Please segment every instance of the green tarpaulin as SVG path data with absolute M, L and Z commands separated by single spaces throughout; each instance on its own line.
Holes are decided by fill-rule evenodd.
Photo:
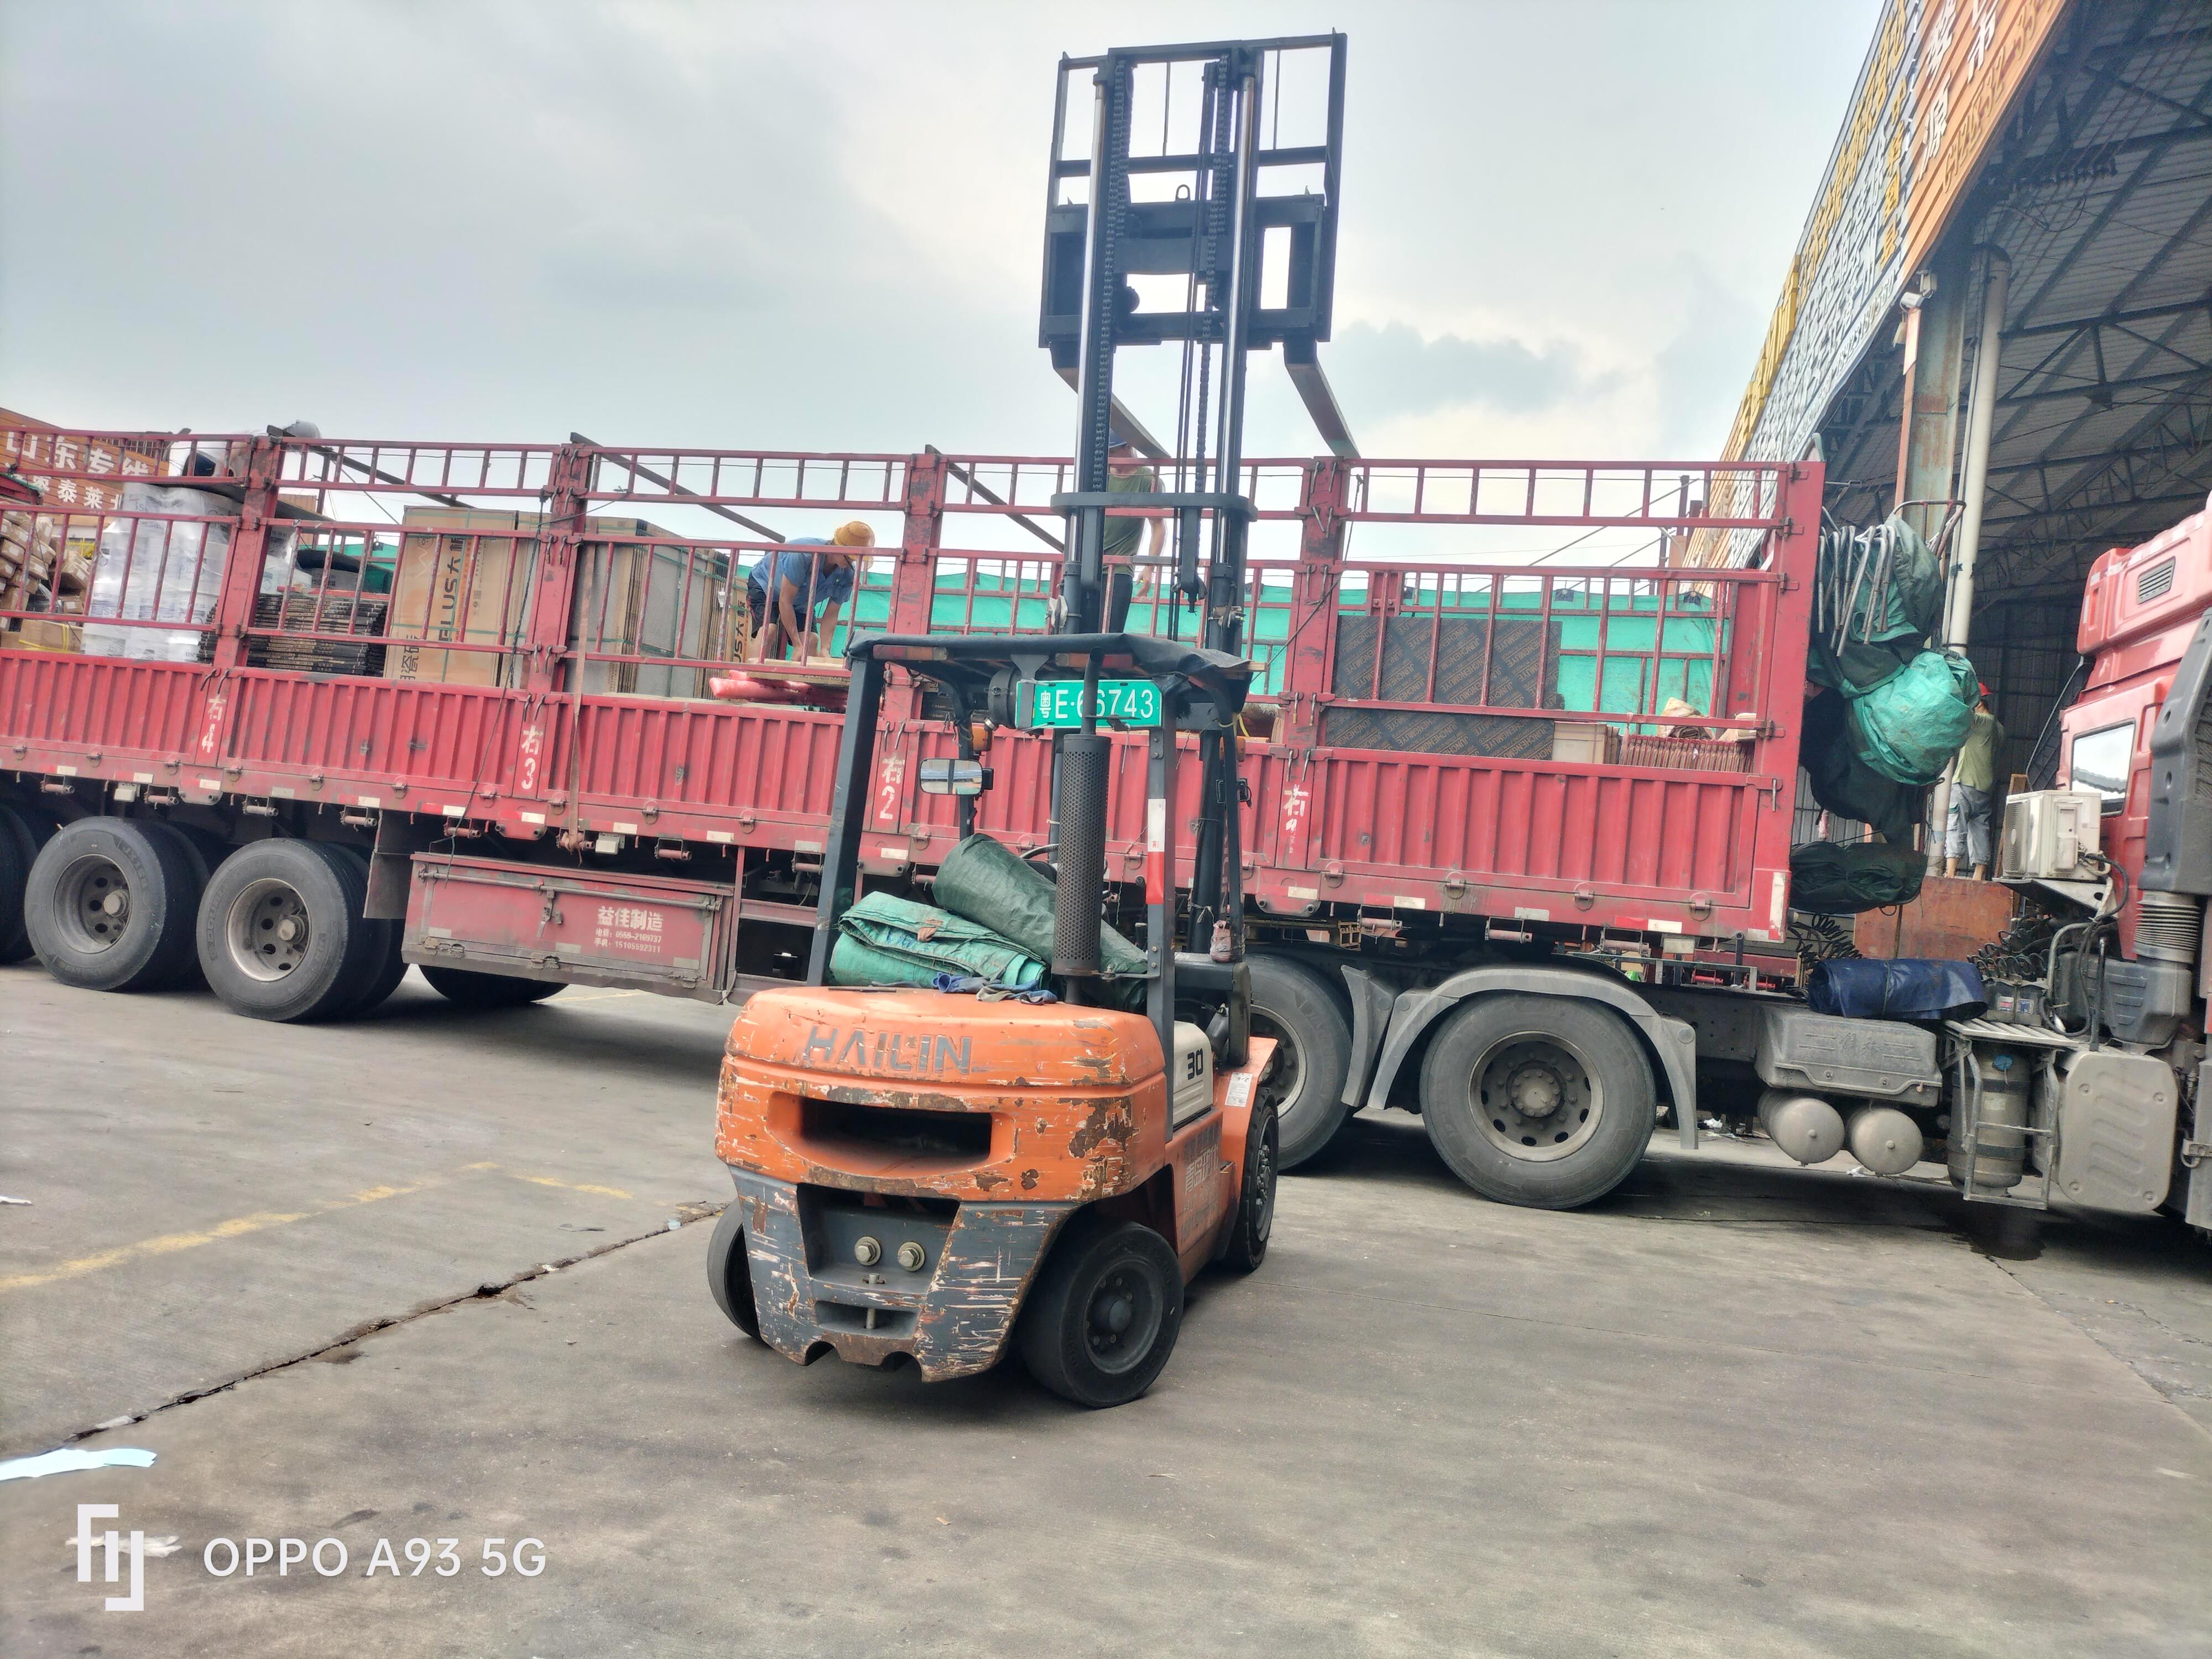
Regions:
M 1790 856 L 1790 905 L 1795 909 L 1824 915 L 1847 915 L 1911 902 L 1919 893 L 1926 867 L 1926 854 L 1909 846 L 1869 841 L 1847 844 L 1815 842 L 1793 848 Z
M 946 855 L 935 878 L 933 894 L 939 903 L 957 915 L 996 931 L 1041 961 L 1050 962 L 1053 943 L 1054 887 L 1045 873 L 988 835 L 978 833 L 961 841 Z M 1101 959 L 1107 974 L 1142 976 L 1149 968 L 1145 952 L 1111 927 L 1101 926 Z
M 989 929 L 948 911 L 882 893 L 869 893 L 854 902 L 839 920 L 839 937 L 832 952 L 830 971 L 832 982 L 843 985 L 931 985 L 939 973 L 977 976 L 1013 988 L 1026 989 L 1042 981 L 1044 963 Z

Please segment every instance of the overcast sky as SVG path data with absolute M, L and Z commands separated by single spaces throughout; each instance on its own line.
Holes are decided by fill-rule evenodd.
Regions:
M 1322 359 L 1367 454 L 1705 457 L 1723 441 L 1873 28 L 1879 0 L 1361 4 L 637 3 L 0 0 L 0 404 L 71 426 L 234 430 L 309 417 L 331 436 L 556 440 L 579 428 L 607 443 L 1064 453 L 1074 404 L 1035 342 L 1043 182 L 1056 58 L 1120 45 L 1346 28 L 1351 42 L 1336 336 Z M 1320 448 L 1278 362 L 1256 360 L 1247 453 L 1311 453 Z M 1151 362 L 1128 369 L 1140 416 L 1169 427 Z

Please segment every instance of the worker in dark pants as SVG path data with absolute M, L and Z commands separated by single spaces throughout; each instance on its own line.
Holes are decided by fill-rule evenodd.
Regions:
M 1986 879 L 1993 858 L 1997 756 L 2005 738 L 2005 730 L 1989 708 L 1987 684 L 1978 684 L 1978 698 L 1966 742 L 1956 758 L 1945 835 L 1945 875 L 1955 877 L 1962 857 L 1971 864 L 1973 880 Z
M 767 555 L 746 574 L 746 594 L 750 625 L 758 641 L 760 661 L 779 660 L 787 647 L 795 647 L 794 657 L 800 662 L 831 646 L 842 609 L 852 596 L 856 561 L 875 541 L 873 530 L 863 521 L 854 520 L 838 527 L 830 539 L 796 537 Z
M 1157 567 L 1148 564 L 1133 577 L 1130 565 L 1141 536 L 1146 539 L 1145 557 L 1157 560 L 1163 549 L 1166 509 L 1108 508 L 1102 548 L 1109 570 L 1104 631 L 1119 632 L 1124 630 L 1133 594 L 1148 596 L 1154 591 Z M 1133 443 L 1118 431 L 1109 434 L 1109 474 L 1107 489 L 1115 493 L 1149 493 L 1158 489 L 1157 473 L 1141 461 Z

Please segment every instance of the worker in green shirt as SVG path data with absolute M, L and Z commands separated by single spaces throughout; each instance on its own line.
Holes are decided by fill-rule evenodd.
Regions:
M 1955 876 L 1962 856 L 1972 865 L 1973 880 L 1985 880 L 1992 859 L 1997 757 L 2005 738 L 2005 729 L 1989 709 L 1987 684 L 1978 684 L 1978 698 L 1965 744 L 1956 757 L 1945 836 L 1945 876 Z
M 1146 558 L 1158 558 L 1164 538 L 1165 508 L 1108 508 L 1102 545 L 1109 573 L 1105 631 L 1123 631 L 1133 592 L 1148 596 L 1153 590 L 1156 568 L 1148 563 L 1140 573 L 1133 573 L 1132 563 L 1140 537 L 1146 538 Z M 1109 434 L 1108 490 L 1117 493 L 1149 493 L 1158 489 L 1157 474 L 1141 463 L 1133 442 L 1117 430 Z

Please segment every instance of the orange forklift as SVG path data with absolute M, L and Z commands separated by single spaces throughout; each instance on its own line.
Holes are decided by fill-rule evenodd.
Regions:
M 1142 1013 L 1122 1007 L 1133 987 L 1101 971 L 1107 761 L 1116 741 L 1093 714 L 1062 738 L 1050 1002 L 829 982 L 840 919 L 852 906 L 884 676 L 893 663 L 950 694 L 963 737 L 961 758 L 923 763 L 922 787 L 957 795 L 964 840 L 988 775 L 968 733 L 992 683 L 1029 681 L 1030 701 L 1139 705 L 1159 714 L 1149 732 L 1147 939 L 1166 942 L 1176 915 L 1170 823 L 1178 725 L 1232 723 L 1249 678 L 1246 662 L 1142 635 L 1071 636 L 873 636 L 855 642 L 818 920 L 805 985 L 757 992 L 733 1024 L 720 1083 L 717 1148 L 737 1186 L 709 1249 L 708 1282 L 720 1308 L 744 1331 L 804 1364 L 829 1352 L 878 1366 L 913 1362 L 930 1381 L 987 1370 L 1014 1343 L 1036 1380 L 1084 1406 L 1117 1406 L 1145 1392 L 1173 1350 L 1188 1279 L 1212 1262 L 1255 1268 L 1267 1251 L 1276 1179 L 1274 1109 L 1259 1086 L 1274 1045 L 1249 1036 L 1245 965 L 1148 947 Z M 1174 1015 L 1213 1003 L 1213 1032 Z
M 1147 1389 L 1173 1351 L 1188 1279 L 1213 1261 L 1249 1271 L 1265 1255 L 1275 1198 L 1277 1127 L 1266 1084 L 1273 1044 L 1251 1036 L 1243 933 L 1237 722 L 1255 673 L 1244 647 L 1249 500 L 1241 455 L 1246 356 L 1281 343 L 1295 382 L 1332 447 L 1352 453 L 1313 347 L 1328 334 L 1341 146 L 1345 38 L 1337 34 L 1130 49 L 1059 64 L 1040 337 L 1079 395 L 1073 488 L 1050 499 L 1064 520 L 1063 558 L 1049 632 L 857 635 L 805 984 L 756 993 L 732 1026 L 720 1082 L 717 1146 L 738 1194 L 714 1235 L 707 1271 L 716 1304 L 739 1328 L 803 1364 L 829 1353 L 878 1366 L 912 1362 L 931 1381 L 982 1371 L 1015 1348 L 1038 1382 L 1085 1407 L 1125 1404 Z M 1051 733 L 1054 796 L 1048 975 L 1027 999 L 834 981 L 831 964 L 855 899 L 884 684 L 891 672 L 912 676 L 956 736 L 956 753 L 921 763 L 921 787 L 953 797 L 963 846 L 973 836 L 994 726 Z M 1130 473 L 1129 447 L 1161 453 L 1113 397 L 1116 347 L 1180 341 L 1184 368 L 1172 489 Z M 1142 951 L 1106 929 L 1107 866 L 1109 775 L 1135 782 L 1141 752 L 1146 790 Z M 1294 55 L 1322 62 L 1323 144 L 1263 148 L 1264 78 Z M 1173 526 L 1174 563 L 1149 605 L 1152 632 L 1127 631 L 1135 518 Z M 1200 769 L 1187 909 L 1178 887 L 1179 734 L 1189 732 Z M 1195 140 L 1138 143 L 1131 113 L 1140 97 Z M 1170 277 L 1182 307 L 1150 310 L 1131 276 Z M 1068 131 L 1084 75 L 1093 83 L 1089 144 Z

